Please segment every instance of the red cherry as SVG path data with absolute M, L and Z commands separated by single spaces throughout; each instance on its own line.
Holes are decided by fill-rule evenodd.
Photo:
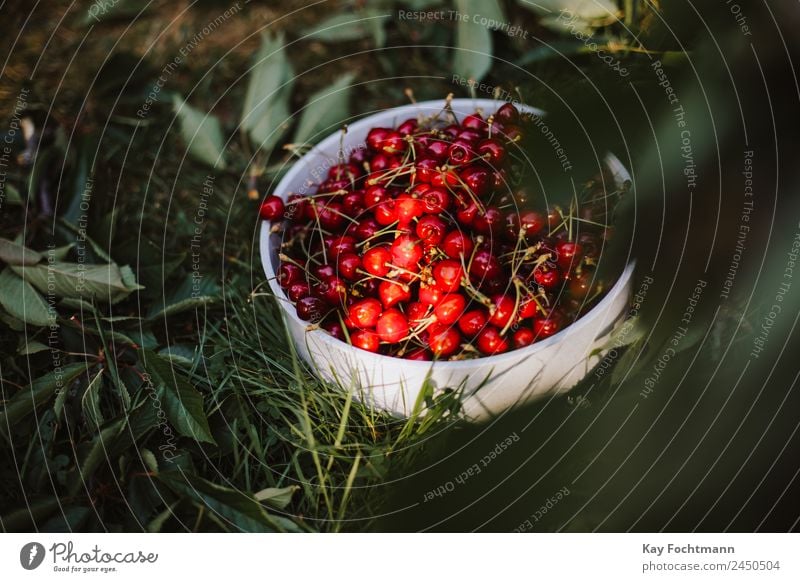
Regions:
M 396 208 L 397 218 L 401 224 L 408 224 L 413 220 L 423 215 L 425 211 L 425 205 L 422 201 L 407 194 L 400 194 L 396 200 Z
M 366 217 L 360 220 L 353 232 L 356 237 L 359 241 L 363 241 L 373 238 L 381 228 L 381 227 L 373 217 Z
M 343 210 L 350 218 L 358 218 L 366 208 L 364 200 L 364 193 L 360 189 L 355 191 L 352 191 L 343 196 L 342 201 Z
M 425 212 L 432 214 L 440 214 L 448 210 L 451 204 L 451 195 L 444 189 L 436 187 L 431 187 L 425 191 L 420 198 L 423 203 Z
M 513 342 L 515 348 L 521 348 L 533 344 L 536 338 L 535 333 L 531 329 L 525 328 L 519 328 L 513 335 Z
M 483 214 L 479 213 L 475 218 L 473 222 L 473 228 L 480 234 L 489 235 L 493 237 L 498 237 L 503 227 L 503 216 L 500 210 L 489 206 Z
M 465 207 L 459 209 L 456 213 L 456 217 L 459 223 L 466 227 L 472 226 L 477 215 L 478 215 L 479 209 L 477 205 L 474 201 L 469 201 Z
M 385 281 L 381 281 L 379 287 L 378 294 L 383 305 L 387 309 L 399 303 L 408 301 L 411 297 L 411 292 L 409 286 L 401 282 Z
M 535 282 L 542 287 L 548 290 L 553 289 L 558 286 L 561 281 L 561 276 L 558 270 L 555 266 L 549 267 L 542 265 L 534 271 L 533 276 Z
M 468 115 L 462 120 L 461 125 L 463 128 L 477 130 L 484 130 L 486 127 L 486 123 L 480 114 L 478 112 Z
M 313 267 L 312 271 L 315 277 L 320 280 L 324 280 L 328 279 L 336 275 L 335 269 L 332 265 L 328 264 L 321 264 Z
M 476 340 L 476 345 L 481 352 L 487 355 L 492 355 L 508 351 L 510 346 L 508 340 L 501 335 L 499 330 L 496 327 L 488 326 L 478 333 Z
M 515 106 L 511 103 L 505 103 L 496 111 L 495 116 L 496 119 L 504 123 L 516 124 L 519 120 L 519 112 Z
M 441 140 L 434 140 L 426 147 L 425 154 L 430 157 L 441 161 L 444 160 L 448 153 L 448 150 L 450 146 L 449 142 Z
M 499 166 L 504 160 L 506 156 L 506 150 L 504 145 L 498 140 L 494 138 L 490 138 L 480 141 L 477 147 L 477 153 L 488 161 L 492 166 Z
M 336 231 L 342 226 L 345 220 L 343 210 L 341 203 L 335 202 L 325 202 L 320 200 L 313 203 L 313 208 L 316 214 L 316 218 L 319 222 L 322 229 L 330 231 Z
M 495 309 L 490 311 L 489 323 L 502 329 L 512 321 L 516 314 L 516 303 L 514 298 L 508 295 L 499 295 L 492 298 Z
M 488 323 L 488 315 L 485 309 L 477 309 L 466 312 L 458 321 L 458 325 L 463 334 L 469 337 L 473 337 L 479 333 Z
M 373 353 L 378 351 L 380 346 L 380 340 L 377 334 L 368 330 L 360 330 L 351 334 L 350 338 L 353 346 Z
M 385 200 L 389 199 L 389 195 L 387 190 L 385 187 L 377 185 L 368 186 L 364 191 L 364 204 L 367 209 L 374 209 L 374 207 Z
M 312 296 L 307 296 L 298 300 L 296 304 L 296 311 L 297 315 L 300 319 L 314 323 L 321 321 L 329 308 L 322 299 Z
M 348 310 L 348 316 L 359 328 L 370 328 L 374 327 L 382 311 L 381 303 L 377 299 L 371 298 L 366 298 L 351 305 Z
M 433 325 L 428 328 L 429 332 L 428 337 L 428 346 L 435 356 L 439 358 L 443 358 L 451 355 L 459 349 L 462 339 L 459 332 L 455 328 L 444 326 Z
M 469 161 L 476 156 L 472 149 L 470 142 L 463 140 L 458 140 L 449 145 L 448 152 L 448 158 L 451 163 L 455 165 L 460 165 Z
M 547 218 L 539 212 L 531 211 L 526 211 L 521 214 L 519 219 L 520 221 L 520 226 L 524 231 L 526 236 L 534 236 L 539 234 L 547 223 Z
M 282 263 L 279 267 L 277 277 L 278 284 L 281 288 L 286 289 L 293 283 L 302 280 L 304 272 L 302 268 L 294 264 L 288 263 Z
M 469 235 L 462 231 L 452 231 L 444 237 L 441 246 L 442 250 L 450 259 L 459 259 L 463 257 L 468 260 L 474 248 L 474 244 Z
M 436 305 L 442 299 L 444 292 L 437 286 L 427 286 L 421 285 L 418 294 L 419 301 L 424 304 L 431 305 Z
M 531 296 L 528 296 L 520 302 L 519 310 L 518 308 L 518 319 L 526 319 L 531 318 L 536 316 L 539 310 L 539 306 L 535 299 Z
M 430 361 L 432 358 L 432 354 L 427 350 L 423 348 L 416 348 L 406 353 L 404 356 L 405 359 L 417 361 Z
M 347 253 L 355 253 L 356 249 L 356 240 L 354 237 L 347 235 L 340 235 L 342 236 L 330 237 L 325 241 L 328 260 L 336 260 L 341 255 Z
M 434 172 L 430 182 L 433 186 L 440 187 L 456 187 L 460 182 L 459 176 L 454 171 L 445 168 Z
M 501 268 L 498 260 L 489 250 L 481 249 L 475 252 L 469 268 L 469 272 L 471 276 L 478 280 L 493 280 L 498 278 L 501 273 Z
M 409 325 L 405 316 L 398 309 L 388 309 L 379 318 L 376 325 L 376 331 L 380 339 L 385 342 L 392 343 L 397 343 L 404 339 L 408 334 L 409 330 Z
M 380 151 L 382 147 L 383 142 L 392 131 L 391 129 L 377 127 L 370 130 L 367 135 L 366 142 L 369 148 L 375 151 Z
M 356 253 L 342 253 L 337 259 L 337 272 L 342 278 L 353 281 L 359 277 L 358 270 L 361 266 L 361 259 Z
M 381 202 L 375 206 L 373 210 L 375 221 L 382 226 L 388 226 L 398 221 L 398 211 L 396 201 L 393 199 L 389 199 Z
M 410 324 L 415 327 L 428 318 L 430 306 L 421 302 L 414 302 L 409 304 L 406 311 L 407 313 L 407 318 Z
M 461 126 L 454 124 L 450 124 L 452 125 L 447 126 L 441 130 L 444 134 L 451 138 L 455 138 L 461 130 Z
M 392 257 L 389 249 L 385 246 L 378 246 L 372 248 L 365 252 L 362 259 L 362 263 L 365 270 L 372 275 L 382 277 L 386 275 L 389 271 Z
M 333 276 L 315 285 L 312 290 L 314 295 L 325 301 L 329 304 L 336 306 L 343 305 L 347 296 L 347 287 L 344 281 L 338 277 Z
M 328 172 L 328 179 L 338 180 L 345 179 L 349 181 L 352 181 L 364 174 L 359 166 L 353 163 L 347 163 L 343 164 L 338 164 L 331 166 Z
M 261 204 L 259 210 L 259 215 L 262 220 L 271 221 L 281 220 L 284 216 L 285 208 L 283 200 L 277 196 L 269 194 Z
M 294 222 L 298 223 L 307 217 L 309 203 L 309 199 L 307 197 L 300 194 L 290 194 L 287 199 L 286 209 L 284 214 L 285 218 L 292 220 Z
M 523 136 L 522 132 L 518 126 L 510 124 L 504 125 L 502 133 L 503 137 L 509 141 L 514 142 L 521 140 Z
M 427 245 L 438 245 L 444 238 L 447 226 L 443 220 L 437 216 L 431 216 L 429 215 L 422 218 L 418 221 L 415 230 L 416 235 Z
M 461 287 L 461 282 L 464 277 L 464 271 L 461 262 L 453 259 L 445 259 L 437 263 L 433 269 L 433 275 L 438 287 L 448 293 L 457 291 Z
M 341 324 L 337 321 L 329 321 L 322 324 L 322 328 L 329 332 L 332 336 L 340 340 L 344 341 L 346 340 L 346 336 L 344 332 L 344 329 Z
M 401 268 L 415 272 L 418 267 L 417 263 L 422 258 L 423 252 L 421 241 L 415 236 L 408 234 L 404 234 L 397 237 L 391 246 L 392 264 Z
M 400 135 L 405 136 L 413 134 L 417 131 L 418 123 L 416 119 L 411 118 L 406 120 L 398 126 L 397 131 Z
M 396 156 L 380 153 L 372 157 L 369 162 L 370 176 L 367 181 L 368 184 L 376 184 L 382 181 L 386 181 L 385 173 L 391 170 L 397 169 L 401 164 L 401 160 Z
M 291 284 L 287 289 L 287 295 L 292 302 L 297 302 L 301 299 L 310 296 L 310 286 L 308 282 L 304 281 L 299 281 Z
M 553 312 L 546 318 L 535 319 L 533 323 L 533 331 L 537 339 L 542 339 L 553 335 L 558 332 L 561 327 L 562 318 L 559 313 Z
M 578 243 L 570 241 L 561 241 L 556 245 L 557 261 L 558 264 L 563 270 L 568 271 L 579 263 L 582 256 L 582 249 Z
M 488 191 L 490 183 L 489 171 L 487 169 L 477 165 L 470 165 L 460 171 L 459 176 L 461 180 L 469 189 L 473 194 L 479 197 L 485 195 Z
M 415 180 L 418 182 L 427 183 L 431 183 L 437 172 L 436 168 L 438 167 L 439 163 L 438 161 L 432 158 L 421 158 L 416 160 L 415 165 Z
M 463 313 L 466 307 L 466 301 L 463 295 L 455 293 L 444 296 L 435 307 L 434 312 L 439 323 L 450 326 L 456 322 Z

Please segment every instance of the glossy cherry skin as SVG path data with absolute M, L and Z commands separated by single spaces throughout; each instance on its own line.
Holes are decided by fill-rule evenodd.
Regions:
M 287 295 L 291 301 L 296 303 L 301 299 L 310 296 L 311 292 L 309 283 L 305 281 L 298 281 L 291 284 L 287 289 Z
M 539 318 L 534 320 L 533 325 L 533 331 L 536 336 L 537 340 L 552 336 L 560 330 L 562 326 L 562 316 L 556 312 L 552 312 L 548 318 Z
M 390 270 L 390 266 L 392 259 L 392 254 L 389 248 L 385 246 L 378 246 L 370 249 L 365 252 L 362 259 L 362 263 L 365 270 L 372 275 L 382 277 L 388 274 Z
M 397 343 L 404 339 L 408 334 L 409 330 L 409 325 L 405 315 L 396 309 L 387 309 L 379 318 L 376 324 L 376 332 L 381 341 L 393 344 Z
M 371 298 L 366 298 L 351 305 L 348 310 L 348 316 L 359 328 L 374 328 L 383 309 L 381 303 L 377 299 Z
M 380 340 L 378 335 L 372 331 L 368 330 L 360 330 L 351 334 L 350 337 L 352 345 L 359 348 L 373 353 L 378 352 L 380 345 Z
M 413 302 L 408 305 L 406 312 L 407 318 L 410 325 L 415 327 L 425 321 L 430 316 L 430 305 L 420 302 Z
M 534 281 L 539 285 L 547 290 L 551 290 L 557 287 L 561 282 L 561 276 L 557 267 L 553 266 L 548 268 L 546 265 L 542 265 L 533 272 Z
M 296 311 L 297 315 L 300 319 L 314 323 L 321 321 L 329 309 L 330 309 L 322 299 L 312 296 L 307 296 L 298 300 L 296 304 Z
M 513 343 L 515 348 L 520 348 L 525 347 L 532 344 L 536 340 L 536 336 L 532 329 L 526 328 L 519 328 L 513 335 Z
M 284 217 L 285 207 L 283 200 L 275 195 L 268 195 L 259 207 L 259 215 L 262 220 L 271 221 L 275 221 L 280 220 Z
M 506 148 L 498 139 L 492 138 L 481 140 L 477 147 L 477 153 L 489 162 L 493 166 L 498 166 L 502 164 L 506 157 Z
M 445 325 L 450 326 L 456 323 L 463 313 L 466 307 L 466 301 L 463 295 L 454 293 L 444 296 L 435 307 L 434 312 L 439 323 Z
M 557 260 L 558 265 L 564 270 L 568 271 L 579 263 L 582 255 L 582 249 L 578 243 L 570 241 L 559 241 L 556 246 Z
M 500 330 L 495 327 L 489 326 L 478 333 L 476 340 L 476 346 L 484 355 L 492 355 L 506 352 L 510 347 L 509 341 L 500 334 Z
M 361 258 L 355 253 L 342 253 L 337 259 L 337 267 L 336 271 L 338 275 L 347 280 L 352 281 L 359 278 L 358 270 L 361 268 L 362 264 Z
M 435 306 L 440 301 L 444 294 L 444 292 L 437 286 L 431 286 L 421 285 L 418 292 L 418 298 L 421 303 Z
M 450 356 L 459 349 L 462 339 L 460 334 L 456 328 L 447 326 L 432 325 L 429 329 L 428 338 L 428 345 L 431 351 L 437 358 L 444 358 Z
M 468 337 L 473 337 L 479 333 L 488 323 L 488 314 L 486 310 L 482 308 L 468 311 L 458 320 L 458 324 L 459 328 L 464 335 Z
M 447 225 L 442 219 L 437 216 L 428 215 L 423 217 L 418 221 L 415 229 L 415 233 L 424 244 L 429 245 L 439 245 L 445 236 L 447 229 Z
M 501 274 L 502 270 L 498 259 L 489 251 L 485 249 L 479 249 L 474 254 L 469 270 L 471 276 L 480 281 L 485 281 L 497 279 Z
M 437 287 L 446 292 L 451 293 L 459 290 L 462 280 L 465 275 L 461 262 L 453 259 L 447 259 L 437 262 L 433 269 L 433 276 L 436 282 Z
M 454 230 L 445 235 L 441 245 L 442 250 L 450 259 L 460 259 L 462 256 L 467 261 L 470 257 L 474 248 L 474 244 L 471 238 L 466 232 L 459 230 Z
M 304 279 L 304 272 L 302 268 L 297 265 L 289 263 L 282 263 L 279 268 L 277 278 L 278 283 L 281 288 L 286 289 L 293 283 Z
M 334 337 L 342 341 L 346 341 L 346 337 L 343 326 L 337 321 L 329 321 L 322 324 L 322 328 L 324 329 Z
M 404 269 L 412 271 L 416 271 L 418 267 L 418 263 L 422 257 L 423 253 L 423 248 L 420 240 L 416 236 L 405 234 L 396 238 L 391 247 L 392 264 Z
M 383 305 L 387 309 L 401 303 L 407 302 L 411 297 L 411 292 L 409 286 L 401 282 L 385 281 L 380 281 L 378 294 Z
M 432 354 L 427 350 L 423 348 L 416 348 L 406 353 L 403 357 L 406 359 L 416 361 L 428 361 L 432 360 Z
M 495 118 L 503 123 L 507 123 L 514 124 L 518 123 L 520 115 L 518 109 L 511 103 L 505 103 L 494 114 Z
M 499 236 L 503 227 L 503 214 L 496 208 L 490 207 L 483 213 L 478 213 L 473 222 L 473 228 L 480 234 L 495 237 Z
M 496 326 L 501 329 L 508 325 L 516 316 L 516 302 L 514 298 L 508 295 L 500 295 L 493 297 L 494 309 L 490 310 L 489 323 Z

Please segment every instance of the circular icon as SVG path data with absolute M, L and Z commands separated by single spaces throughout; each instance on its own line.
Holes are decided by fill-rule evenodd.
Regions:
M 42 544 L 35 542 L 30 542 L 23 546 L 20 552 L 20 562 L 23 568 L 27 570 L 33 570 L 40 566 L 45 557 L 45 549 Z

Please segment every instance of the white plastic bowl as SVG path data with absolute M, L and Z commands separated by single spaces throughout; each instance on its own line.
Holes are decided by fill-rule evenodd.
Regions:
M 280 235 L 270 233 L 270 224 L 265 222 L 260 232 L 260 249 L 263 266 L 270 286 L 283 309 L 285 322 L 301 357 L 310 364 L 322 379 L 338 383 L 346 389 L 356 390 L 356 398 L 402 417 L 410 414 L 427 378 L 438 393 L 447 388 L 461 390 L 464 416 L 472 420 L 483 420 L 523 403 L 572 388 L 598 362 L 603 353 L 591 355 L 607 338 L 615 324 L 624 316 L 630 296 L 633 265 L 628 265 L 615 284 L 592 310 L 557 334 L 527 347 L 492 356 L 469 360 L 436 362 L 411 361 L 372 353 L 353 347 L 321 330 L 308 331 L 308 323 L 298 318 L 292 305 L 276 281 Z M 294 164 L 272 193 L 284 199 L 292 192 L 309 193 L 310 175 L 326 175 L 328 168 L 336 163 L 341 144 L 347 153 L 363 144 L 370 127 L 393 127 L 406 118 L 433 114 L 442 110 L 444 101 L 429 101 L 394 108 L 371 115 L 349 126 L 343 142 L 340 131 L 330 135 Z M 451 104 L 455 113 L 462 116 L 481 109 L 487 112 L 494 112 L 504 102 L 484 99 L 454 99 Z M 618 184 L 631 178 L 616 156 L 608 154 L 605 162 Z M 541 114 L 540 110 L 519 106 L 526 110 Z

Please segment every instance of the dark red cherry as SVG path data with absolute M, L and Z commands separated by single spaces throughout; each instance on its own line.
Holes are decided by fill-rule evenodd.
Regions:
M 259 210 L 259 215 L 262 220 L 271 221 L 281 220 L 284 216 L 285 207 L 282 199 L 277 196 L 272 195 L 268 195 L 261 204 Z
M 298 300 L 296 304 L 296 309 L 297 315 L 300 319 L 314 323 L 321 321 L 329 309 L 330 309 L 322 299 L 312 296 L 307 296 Z
M 492 355 L 507 352 L 510 346 L 508 340 L 502 336 L 496 327 L 488 326 L 478 333 L 476 340 L 476 345 L 481 352 L 487 355 Z

